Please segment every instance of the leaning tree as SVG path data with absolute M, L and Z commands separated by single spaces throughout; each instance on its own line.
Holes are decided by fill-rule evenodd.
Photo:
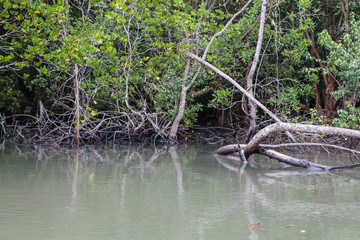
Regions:
M 261 52 L 265 21 L 266 19 L 267 0 L 262 0 L 257 44 L 255 53 L 250 70 L 246 78 L 247 89 L 245 89 L 236 81 L 218 68 L 206 61 L 204 56 L 200 57 L 192 53 L 188 53 L 189 58 L 194 60 L 205 66 L 225 79 L 229 82 L 248 98 L 250 123 L 248 134 L 243 144 L 238 143 L 225 146 L 215 151 L 215 154 L 224 155 L 230 155 L 235 156 L 242 161 L 246 162 L 250 155 L 255 153 L 262 154 L 291 165 L 310 169 L 314 170 L 331 171 L 355 168 L 360 166 L 360 163 L 350 165 L 335 167 L 331 167 L 313 163 L 306 160 L 292 157 L 273 150 L 275 148 L 287 146 L 323 146 L 335 148 L 348 151 L 354 154 L 360 154 L 360 151 L 358 151 L 332 144 L 326 144 L 306 142 L 298 142 L 293 136 L 294 133 L 309 133 L 323 135 L 343 136 L 346 138 L 351 138 L 360 139 L 360 131 L 356 130 L 335 127 L 314 125 L 310 124 L 288 123 L 284 122 L 275 114 L 271 111 L 254 96 L 253 91 L 253 77 L 258 64 L 259 58 Z M 284 132 L 293 143 L 277 145 L 261 144 L 265 139 L 275 133 L 279 133 Z M 272 118 L 275 122 L 258 131 L 257 128 L 257 107 Z M 230 24 L 232 20 L 227 23 Z

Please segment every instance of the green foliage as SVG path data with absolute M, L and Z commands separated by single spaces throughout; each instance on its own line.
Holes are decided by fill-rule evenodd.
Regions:
M 313 89 L 311 85 L 307 84 L 299 84 L 299 85 L 295 87 L 289 86 L 283 88 L 283 92 L 276 98 L 275 97 L 271 97 L 268 101 L 271 105 L 276 106 L 280 108 L 282 114 L 286 116 L 292 116 L 290 115 L 294 113 L 298 113 L 300 109 L 301 109 L 299 105 L 301 101 L 301 98 L 305 99 L 306 102 L 307 100 L 313 96 Z
M 298 3 L 299 8 L 303 10 L 308 8 L 311 7 L 312 1 L 313 0 L 299 0 Z
M 359 108 L 355 108 L 352 104 L 347 104 L 346 109 L 339 109 L 337 113 L 338 113 L 338 117 L 333 119 L 333 124 L 338 127 L 348 128 L 355 129 L 360 129 L 360 110 Z
M 64 1 L 20 0 L 0 0 L 0 97 L 0 112 L 35 114 L 37 101 L 41 100 L 46 107 L 61 113 L 73 108 L 74 66 L 79 67 L 80 91 L 83 115 L 79 121 L 85 121 L 101 111 L 123 113 L 132 110 L 142 112 L 152 113 L 160 119 L 174 119 L 179 103 L 185 66 L 188 58 L 186 53 L 191 52 L 201 56 L 211 37 L 222 29 L 233 13 L 242 7 L 246 1 L 225 1 L 217 0 L 208 5 L 203 2 L 156 0 L 113 0 L 72 1 L 67 7 Z M 335 42 L 324 29 L 328 28 L 326 15 L 332 11 L 334 22 L 332 26 L 333 35 L 340 34 L 344 31 L 335 22 L 342 22 L 341 1 L 332 1 L 325 7 L 321 1 L 303 0 L 285 2 L 269 2 L 269 10 L 265 27 L 261 63 L 256 73 L 257 84 L 264 84 L 265 88 L 257 87 L 256 94 L 267 92 L 257 96 L 262 102 L 267 102 L 278 109 L 285 117 L 299 116 L 299 105 L 313 106 L 315 92 L 312 84 L 317 84 L 321 93 L 326 92 L 322 82 L 322 74 L 336 74 L 341 79 L 341 86 L 332 94 L 338 98 L 352 98 L 358 102 L 359 82 L 360 37 L 359 22 L 355 16 L 351 17 L 349 33 L 342 36 L 341 42 Z M 215 39 L 207 55 L 207 60 L 236 79 L 245 87 L 244 79 L 255 52 L 261 0 L 255 0 L 243 15 L 238 17 L 221 36 Z M 202 111 L 201 96 L 208 88 L 221 89 L 214 92 L 208 106 L 214 108 L 227 107 L 242 97 L 229 90 L 229 84 L 212 72 L 202 69 L 190 91 L 200 93 L 196 100 L 191 94 L 187 95 L 185 114 L 182 123 L 187 125 L 196 122 L 197 114 Z M 322 71 L 312 49 L 313 43 L 323 60 L 327 59 L 328 71 Z M 189 84 L 199 65 L 193 61 L 185 84 Z M 356 12 L 358 6 L 350 0 L 350 11 Z M 340 110 L 339 119 L 349 118 Z M 279 79 L 296 79 L 295 85 L 292 81 L 282 81 Z M 306 35 L 312 34 L 313 42 Z M 356 112 L 348 110 L 349 115 Z M 327 6 L 331 11 L 325 11 Z
M 198 103 L 194 104 L 193 104 L 186 108 L 184 115 L 183 121 L 185 125 L 191 125 L 195 123 L 197 119 L 198 113 L 201 109 L 202 111 L 202 104 Z
M 315 108 L 311 108 L 309 112 L 310 116 L 310 119 L 308 121 L 309 123 L 319 125 L 329 125 L 329 121 L 325 116 L 321 116 L 319 115 L 317 110 Z
M 5 108 L 10 111 L 15 112 L 16 108 L 18 107 L 24 97 L 21 91 L 16 87 L 16 82 L 12 79 L 16 77 L 13 75 L 8 76 L 0 75 L 0 87 L 1 85 L 0 94 L 1 97 L 0 102 L 0 110 L 1 108 Z
M 330 74 L 335 73 L 339 76 L 341 80 L 341 84 L 337 90 L 332 93 L 335 98 L 339 99 L 344 97 L 347 98 L 353 98 L 356 102 L 360 103 L 360 100 L 357 96 L 360 91 L 360 85 L 359 81 L 360 71 L 360 21 L 356 20 L 355 16 L 353 15 L 350 21 L 350 28 L 349 33 L 344 34 L 340 42 L 336 42 L 332 40 L 326 30 L 322 31 L 320 34 L 319 42 L 328 49 L 330 53 L 327 60 L 329 65 L 329 68 L 326 74 Z
M 213 108 L 217 108 L 221 107 L 228 106 L 231 104 L 230 97 L 232 95 L 232 91 L 228 89 L 219 89 L 221 90 L 217 90 L 212 94 L 213 98 L 213 99 L 209 101 L 208 106 L 208 107 Z

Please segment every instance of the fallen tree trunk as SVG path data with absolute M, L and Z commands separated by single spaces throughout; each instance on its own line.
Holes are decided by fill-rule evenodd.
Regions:
M 360 167 L 360 163 L 348 165 L 341 166 L 337 166 L 333 167 L 315 163 L 308 161 L 305 159 L 301 159 L 289 156 L 276 151 L 270 149 L 264 148 L 260 146 L 257 150 L 252 153 L 258 153 L 292 166 L 304 168 L 313 171 L 335 172 L 336 171 L 351 169 L 355 168 Z M 233 145 L 226 146 L 217 150 L 214 154 L 220 155 L 231 156 L 233 160 L 235 155 L 239 161 L 243 161 L 240 152 L 242 148 L 246 147 L 246 145 L 242 144 L 237 145 L 233 144 Z
M 249 99 L 266 113 L 274 120 L 279 123 L 283 123 L 282 122 L 278 116 L 277 116 L 272 112 L 252 95 L 233 79 L 225 73 L 213 65 L 209 63 L 203 59 L 194 54 L 190 53 L 188 53 L 189 56 L 200 63 L 204 65 L 210 69 L 215 72 L 220 76 L 224 78 L 228 81 L 234 86 L 243 94 Z M 287 131 L 286 132 L 287 136 L 294 142 L 296 142 L 296 141 L 292 135 Z
M 336 167 L 332 167 L 316 164 L 303 159 L 294 158 L 272 150 L 267 149 L 272 146 L 267 145 L 267 148 L 261 146 L 261 142 L 272 133 L 284 131 L 293 141 L 294 139 L 290 133 L 291 132 L 298 132 L 313 133 L 321 135 L 330 135 L 351 137 L 360 139 L 360 131 L 342 128 L 305 124 L 283 123 L 280 119 L 253 96 L 250 94 L 234 80 L 226 74 L 211 64 L 193 54 L 189 53 L 188 55 L 200 63 L 206 66 L 230 82 L 242 93 L 250 99 L 273 119 L 277 122 L 260 130 L 247 144 L 234 144 L 223 147 L 214 152 L 215 154 L 224 155 L 230 154 L 231 155 L 238 154 L 239 159 L 245 162 L 249 156 L 255 153 L 259 153 L 270 157 L 287 164 L 299 167 L 330 172 L 339 170 L 350 169 L 357 167 L 360 167 L 360 163 L 349 165 Z
M 258 132 L 246 146 L 244 149 L 245 153 L 254 151 L 265 138 L 271 134 L 275 132 L 288 131 L 292 131 L 309 133 L 313 133 L 323 135 L 323 134 L 332 135 L 360 138 L 360 131 L 342 128 L 334 127 L 323 126 L 304 124 L 299 124 L 289 123 L 277 122 L 279 123 L 272 124 L 264 128 Z
M 270 149 L 268 148 L 277 147 L 277 145 L 261 144 L 260 142 L 272 133 L 282 130 L 296 131 L 300 131 L 312 133 L 340 135 L 355 137 L 360 139 L 360 131 L 340 128 L 308 125 L 302 124 L 280 123 L 276 123 L 266 127 L 257 133 L 251 141 L 247 144 L 233 144 L 222 147 L 215 151 L 214 154 L 221 155 L 237 156 L 238 160 L 245 161 L 251 155 L 256 153 L 264 155 L 290 165 L 317 171 L 331 172 L 356 168 L 356 167 L 360 167 L 360 163 L 348 165 L 331 167 L 329 166 L 313 163 L 304 159 L 295 158 Z M 333 145 L 326 145 L 331 147 L 359 154 L 359 151 Z M 311 145 L 313 144 L 304 143 L 304 145 Z M 297 143 L 296 145 L 301 145 L 301 143 Z M 322 144 L 315 144 L 318 146 Z
M 267 156 L 280 162 L 285 163 L 292 166 L 304 168 L 308 169 L 312 171 L 320 171 L 331 172 L 349 169 L 360 167 L 360 163 L 342 166 L 338 166 L 332 167 L 307 161 L 306 159 L 302 159 L 289 156 L 279 152 L 266 148 L 272 146 L 270 145 L 265 145 L 268 147 L 263 147 L 264 145 L 260 144 L 256 150 L 250 154 L 258 153 Z M 247 146 L 244 144 L 231 144 L 218 149 L 213 153 L 217 155 L 231 156 L 233 160 L 235 156 L 238 161 L 243 161 L 243 157 L 241 155 L 241 151 Z M 349 150 L 344 148 L 343 148 L 343 150 Z
M 286 155 L 273 150 L 261 148 L 258 151 L 258 152 L 271 158 L 275 159 L 279 161 L 293 166 L 305 168 L 313 170 L 330 172 L 348 169 L 357 168 L 355 167 L 360 167 L 360 163 L 356 164 L 341 166 L 332 167 L 324 165 L 313 163 L 304 159 L 300 159 L 289 156 Z
M 244 145 L 234 144 L 223 147 L 219 149 L 214 153 L 219 154 L 223 154 L 221 155 L 227 154 L 238 151 L 240 145 L 243 150 L 245 154 L 254 152 L 260 145 L 263 140 L 270 135 L 275 132 L 288 131 L 298 131 L 303 132 L 320 134 L 339 135 L 349 137 L 360 138 L 360 131 L 342 128 L 335 127 L 321 126 L 305 124 L 298 124 L 278 122 L 270 125 L 264 128 L 257 133 L 248 144 Z M 301 146 L 301 143 L 297 144 Z

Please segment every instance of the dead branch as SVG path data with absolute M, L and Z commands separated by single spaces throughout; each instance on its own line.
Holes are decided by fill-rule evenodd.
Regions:
M 267 148 L 272 148 L 272 145 L 264 145 L 260 144 L 265 138 L 276 132 L 288 130 L 289 131 L 296 131 L 321 134 L 338 135 L 357 138 L 360 138 L 360 131 L 348 129 L 333 127 L 311 125 L 303 124 L 281 123 L 276 123 L 266 127 L 259 131 L 249 143 L 245 145 L 233 144 L 225 146 L 215 151 L 215 154 L 224 155 L 232 154 L 233 155 L 240 154 L 241 159 L 244 151 L 244 156 L 248 156 L 254 153 L 258 153 L 275 159 L 281 162 L 294 166 L 316 170 L 330 172 L 349 169 L 360 167 L 360 163 L 351 165 L 332 167 L 313 163 L 303 159 L 294 158 Z M 342 150 L 348 150 L 354 153 L 360 153 L 359 151 L 344 148 L 339 146 L 338 148 Z M 312 145 L 314 144 L 304 143 L 304 145 Z M 327 145 L 332 147 L 336 147 L 336 145 Z M 296 145 L 302 144 L 300 142 Z
M 275 132 L 286 131 L 295 131 L 311 133 L 322 134 L 336 135 L 340 135 L 348 137 L 360 138 L 360 131 L 342 128 L 313 125 L 306 124 L 282 123 L 278 123 L 272 124 L 264 128 L 257 133 L 254 137 L 247 145 L 244 149 L 245 153 L 254 151 L 265 138 L 269 135 Z
M 269 157 L 293 166 L 305 168 L 312 170 L 319 171 L 332 172 L 336 171 L 352 169 L 358 167 L 360 167 L 360 163 L 349 165 L 333 167 L 328 166 L 319 164 L 313 163 L 304 159 L 300 159 L 289 156 L 286 155 L 269 149 L 259 148 L 259 153 Z
M 209 68 L 230 82 L 242 93 L 255 103 L 259 107 L 277 122 L 266 127 L 259 131 L 251 140 L 248 144 L 244 145 L 235 144 L 226 146 L 219 149 L 214 153 L 224 155 L 237 153 L 240 158 L 244 160 L 253 153 L 258 153 L 266 155 L 288 164 L 296 166 L 321 170 L 326 171 L 341 170 L 354 168 L 360 166 L 360 164 L 348 165 L 349 166 L 331 167 L 325 166 L 312 163 L 305 160 L 293 158 L 276 152 L 272 150 L 268 150 L 264 148 L 260 147 L 260 143 L 268 136 L 275 132 L 286 132 L 291 139 L 293 138 L 289 131 L 313 133 L 316 134 L 341 135 L 347 137 L 360 138 L 360 131 L 342 128 L 302 124 L 284 123 L 273 113 L 234 80 L 229 76 L 211 64 L 199 57 L 191 53 L 187 54 L 195 60 Z
M 350 152 L 354 154 L 360 154 L 360 151 L 344 147 L 332 144 L 320 143 L 313 143 L 306 142 L 302 143 L 293 143 L 277 144 L 271 145 L 273 144 L 260 144 L 259 146 L 263 148 L 286 148 L 290 147 L 307 146 L 312 146 L 326 148 L 331 148 L 336 149 L 342 151 Z
M 341 166 L 337 166 L 333 167 L 315 163 L 308 161 L 305 159 L 301 159 L 289 156 L 279 152 L 260 146 L 254 153 L 258 153 L 269 157 L 278 161 L 289 165 L 308 169 L 312 171 L 320 171 L 331 172 L 351 169 L 355 168 L 360 167 L 360 163 L 349 165 Z M 220 155 L 224 155 L 229 156 L 232 160 L 236 160 L 240 162 L 244 162 L 243 158 L 241 153 L 246 146 L 245 144 L 233 144 L 221 148 L 216 151 L 215 154 Z M 268 146 L 272 145 L 265 145 Z
M 215 72 L 220 76 L 224 78 L 232 84 L 242 93 L 247 97 L 252 100 L 253 104 L 254 103 L 259 107 L 273 119 L 277 122 L 283 122 L 278 117 L 265 106 L 259 101 L 251 94 L 233 79 L 225 73 L 223 72 L 219 69 L 201 58 L 192 53 L 188 53 L 189 56 L 195 60 L 209 68 Z M 292 135 L 287 131 L 286 132 L 286 133 L 293 142 L 297 142 L 296 141 Z
M 255 98 L 245 89 L 233 79 L 230 76 L 223 72 L 219 69 L 201 58 L 194 54 L 190 53 L 187 54 L 193 59 L 204 65 L 210 69 L 215 72 L 220 76 L 224 78 L 232 84 L 243 94 L 250 99 L 259 107 L 277 122 L 281 122 L 281 120 L 266 107 L 260 102 Z

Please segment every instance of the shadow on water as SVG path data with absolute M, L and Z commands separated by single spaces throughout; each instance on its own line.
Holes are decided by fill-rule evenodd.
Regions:
M 5 239 L 20 239 L 24 236 L 31 236 L 26 239 L 49 239 L 55 237 L 59 239 L 245 239 L 353 239 L 360 236 L 356 229 L 360 222 L 360 218 L 356 213 L 360 211 L 360 184 L 356 178 L 357 171 L 350 172 L 355 176 L 340 176 L 328 173 L 323 174 L 286 166 L 265 158 L 254 158 L 246 165 L 223 158 L 213 156 L 214 146 L 162 146 L 158 148 L 147 146 L 88 146 L 77 149 L 48 147 L 27 145 L 15 145 L 7 143 L 0 146 L 0 179 L 3 184 L 0 187 L 0 235 Z

